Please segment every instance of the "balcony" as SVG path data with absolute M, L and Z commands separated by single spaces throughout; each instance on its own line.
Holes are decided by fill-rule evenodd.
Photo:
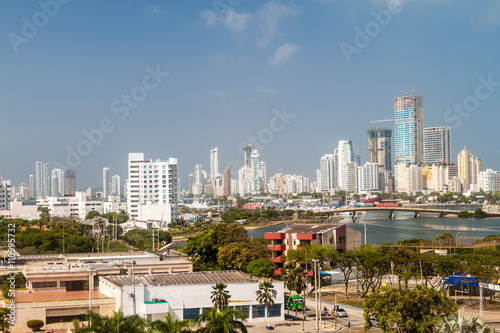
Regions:
M 282 262 L 282 258 L 284 257 L 280 256 L 277 256 L 279 257 L 271 258 L 270 257 L 271 261 L 273 261 L 275 263 L 280 263 Z
M 299 240 L 312 240 L 316 239 L 316 234 L 297 234 L 296 237 Z
M 270 251 L 285 251 L 286 249 L 286 245 L 284 244 L 278 244 L 274 245 L 272 244 L 268 244 L 267 246 Z
M 284 233 L 265 233 L 265 239 L 269 239 L 280 240 L 285 239 L 286 234 Z

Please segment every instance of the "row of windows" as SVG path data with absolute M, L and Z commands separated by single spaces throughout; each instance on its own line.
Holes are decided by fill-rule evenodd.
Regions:
M 52 288 L 57 287 L 57 281 L 53 281 L 49 282 L 33 282 L 33 285 L 32 283 L 33 288 Z
M 208 312 L 213 308 L 184 308 L 183 311 L 183 319 L 195 319 L 200 313 L 200 309 L 203 313 Z M 252 314 L 252 318 L 262 318 L 266 317 L 266 309 L 265 305 L 252 305 L 251 308 Z M 271 317 L 281 317 L 281 310 L 282 304 L 274 304 L 270 306 L 269 313 Z M 249 318 L 250 310 L 250 305 L 245 305 L 241 306 L 234 306 L 233 308 L 241 311 L 246 318 Z

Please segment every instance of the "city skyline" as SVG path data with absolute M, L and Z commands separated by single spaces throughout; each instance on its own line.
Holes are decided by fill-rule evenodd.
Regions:
M 400 10 L 381 18 L 380 14 L 388 11 L 388 1 L 377 0 L 367 2 L 313 1 L 301 6 L 291 2 L 244 2 L 222 13 L 207 2 L 138 3 L 125 1 L 118 5 L 74 2 L 59 6 L 58 12 L 28 38 L 23 36 L 23 18 L 31 22 L 35 14 L 43 10 L 37 2 L 9 2 L 0 4 L 0 34 L 4 37 L 0 49 L 4 55 L 1 91 L 5 98 L 0 101 L 7 127 L 0 134 L 2 141 L 10 144 L 0 146 L 0 176 L 16 185 L 29 182 L 36 161 L 43 161 L 55 169 L 74 169 L 77 175 L 77 188 L 101 187 L 103 166 L 126 179 L 127 153 L 136 151 L 160 158 L 177 157 L 182 187 L 187 187 L 188 174 L 197 163 L 209 167 L 208 150 L 219 147 L 219 173 L 230 165 L 233 179 L 243 165 L 242 146 L 254 140 L 270 175 L 282 170 L 315 179 L 319 157 L 332 153 L 339 140 L 351 140 L 355 153 L 362 156 L 362 164 L 369 160 L 365 134 L 373 120 L 390 118 L 393 114 L 393 98 L 411 89 L 425 97 L 425 127 L 451 126 L 453 132 L 452 159 L 455 164 L 459 148 L 465 146 L 482 158 L 485 168 L 500 170 L 500 152 L 492 140 L 486 140 L 484 133 L 493 132 L 500 116 L 495 111 L 500 99 L 498 66 L 495 59 L 500 47 L 494 42 L 500 27 L 500 8 L 496 2 L 469 3 L 465 1 L 435 3 L 400 1 Z M 88 156 L 76 156 L 74 166 L 67 163 L 68 146 L 74 152 L 83 141 L 90 142 Z M 356 33 L 385 20 L 377 34 Z M 12 44 L 14 34 L 26 38 L 26 43 Z M 345 45 L 352 45 L 358 50 L 346 57 Z M 122 95 L 136 96 L 131 105 L 122 100 Z M 412 48 L 393 46 L 412 42 Z M 95 17 L 91 25 L 86 17 Z M 108 29 L 111 19 L 115 29 Z

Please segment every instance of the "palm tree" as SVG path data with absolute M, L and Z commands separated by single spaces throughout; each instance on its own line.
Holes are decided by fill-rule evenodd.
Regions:
M 205 333 L 216 333 L 220 332 L 229 333 L 235 333 L 239 332 L 243 333 L 247 333 L 247 329 L 243 323 L 244 320 L 246 319 L 242 312 L 236 309 L 227 307 L 220 311 L 218 311 L 214 306 L 209 312 L 205 312 L 198 316 L 195 321 L 200 327 L 196 332 Z
M 274 305 L 274 299 L 275 301 L 277 295 L 277 291 L 274 289 L 274 285 L 270 281 L 266 281 L 264 282 L 260 282 L 259 285 L 259 290 L 256 291 L 257 299 L 260 305 L 264 304 L 266 306 L 268 319 L 268 327 L 271 327 L 270 322 L 270 307 L 273 303 Z
M 160 333 L 187 333 L 192 331 L 188 328 L 192 326 L 192 320 L 187 319 L 183 320 L 176 320 L 173 315 L 169 312 L 165 317 L 165 321 L 157 320 L 151 323 L 150 322 L 150 326 L 155 332 Z
M 138 315 L 124 316 L 121 310 L 114 312 L 113 316 L 109 317 L 98 314 L 90 310 L 87 312 L 86 317 L 90 324 L 89 326 L 82 325 L 81 327 L 79 321 L 74 321 L 74 333 L 86 333 L 90 332 L 97 333 L 144 333 L 145 327 L 145 320 Z
M 303 275 L 303 268 L 299 265 L 293 262 L 288 262 L 285 266 L 283 277 L 284 282 L 287 289 L 291 291 L 295 291 L 299 296 L 306 286 Z M 297 307 L 295 317 L 297 318 Z
M 213 291 L 211 293 L 211 299 L 216 309 L 220 312 L 222 312 L 228 305 L 229 298 L 231 297 L 226 289 L 227 285 L 223 283 L 218 283 L 213 287 Z
M 467 317 L 460 313 L 455 313 L 445 317 L 441 318 L 441 320 L 436 324 L 434 328 L 436 333 L 453 333 L 457 332 L 462 333 L 490 333 L 491 329 L 487 326 L 482 318 L 478 317 Z

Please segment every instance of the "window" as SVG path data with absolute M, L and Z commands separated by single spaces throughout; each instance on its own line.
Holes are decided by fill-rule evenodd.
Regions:
M 265 311 L 265 306 L 263 305 L 253 305 L 252 308 L 252 318 L 262 318 L 266 316 Z
M 202 308 L 202 313 L 206 313 L 211 311 L 212 308 L 210 307 L 208 308 Z
M 54 281 L 50 282 L 33 282 L 33 288 L 50 288 L 57 287 L 57 281 Z
M 200 308 L 187 308 L 183 309 L 183 319 L 195 319 L 200 313 Z
M 269 311 L 270 309 L 270 317 L 281 317 L 281 304 L 274 304 L 272 306 L 271 304 Z
M 247 318 L 249 317 L 250 309 L 250 305 L 244 305 L 242 306 L 234 306 L 234 308 L 242 312 L 245 317 Z

